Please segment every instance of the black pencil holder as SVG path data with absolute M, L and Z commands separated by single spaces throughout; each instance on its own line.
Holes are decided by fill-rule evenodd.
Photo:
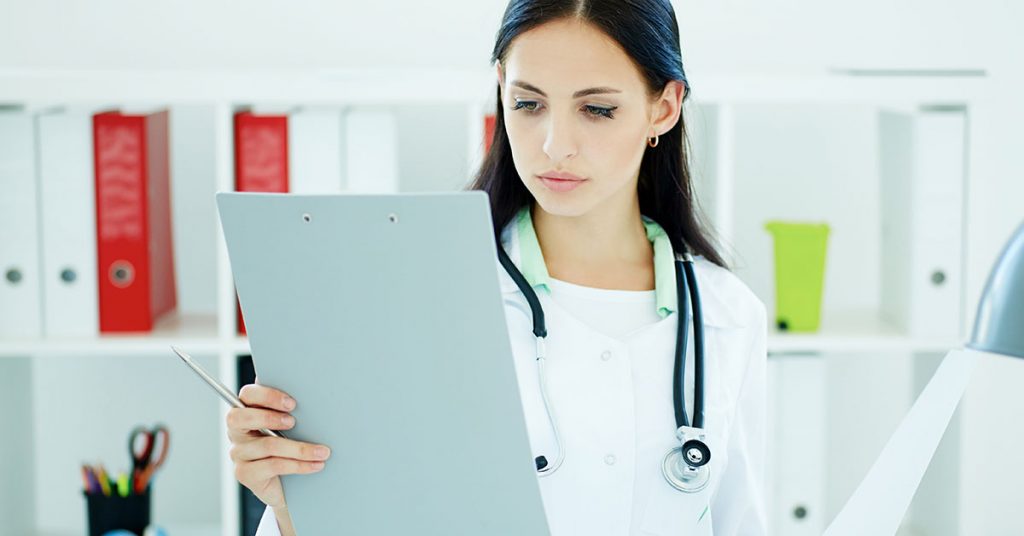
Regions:
M 150 490 L 148 486 L 143 494 L 122 497 L 114 493 L 110 496 L 106 496 L 101 493 L 86 493 L 88 524 L 88 536 L 103 536 L 106 532 L 117 529 L 127 530 L 137 535 L 142 536 L 145 529 L 150 523 Z

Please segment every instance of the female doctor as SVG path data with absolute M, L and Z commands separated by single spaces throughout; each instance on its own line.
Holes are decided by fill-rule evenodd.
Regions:
M 502 292 L 528 429 L 551 535 L 757 535 L 766 533 L 764 496 L 766 357 L 766 318 L 763 304 L 725 265 L 700 222 L 688 165 L 682 105 L 689 91 L 682 65 L 677 22 L 669 0 L 512 0 L 507 7 L 493 53 L 498 79 L 495 137 L 472 188 L 489 192 L 496 236 L 513 267 L 502 264 Z M 227 419 L 237 479 L 268 505 L 257 535 L 294 534 L 279 475 L 320 472 L 331 452 L 326 446 L 261 436 L 257 429 L 291 429 L 296 401 L 280 391 L 256 384 L 243 387 L 239 396 L 249 408 L 229 410 Z M 681 441 L 694 439 L 706 448 L 683 464 Z M 682 342 L 683 374 L 678 378 L 675 363 Z M 678 477 L 695 461 L 702 464 L 684 479 Z M 688 272 L 696 284 L 693 292 L 681 281 Z

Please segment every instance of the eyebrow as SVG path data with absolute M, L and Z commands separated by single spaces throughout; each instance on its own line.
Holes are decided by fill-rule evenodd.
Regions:
M 594 87 L 574 92 L 573 98 L 579 98 L 597 94 L 620 93 L 622 91 L 608 87 Z M 542 96 L 547 97 L 547 95 L 540 89 L 524 81 L 514 80 L 510 84 L 526 90 L 540 94 Z

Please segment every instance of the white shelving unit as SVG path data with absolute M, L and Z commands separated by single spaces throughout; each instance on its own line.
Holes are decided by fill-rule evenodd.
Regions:
M 459 147 L 437 157 L 445 169 L 463 169 L 464 175 L 442 184 L 408 183 L 413 168 L 400 165 L 402 189 L 454 189 L 463 185 L 480 159 L 484 113 L 493 110 L 494 74 L 489 68 L 478 71 L 410 70 L 306 71 L 257 73 L 0 71 L 0 105 L 19 105 L 30 111 L 59 106 L 170 106 L 174 131 L 174 109 L 189 110 L 187 124 L 208 147 L 198 158 L 202 173 L 183 176 L 171 170 L 177 204 L 174 215 L 189 214 L 190 222 L 176 221 L 174 231 L 190 237 L 176 252 L 181 278 L 178 294 L 191 292 L 197 307 L 162 321 L 152 334 L 61 340 L 39 339 L 0 339 L 0 367 L 28 363 L 33 371 L 76 361 L 98 364 L 126 377 L 155 370 L 154 361 L 169 372 L 160 382 L 169 382 L 200 398 L 208 413 L 218 407 L 219 435 L 206 420 L 208 435 L 191 438 L 219 470 L 215 490 L 162 489 L 157 493 L 178 494 L 176 501 L 218 501 L 217 516 L 199 521 L 198 530 L 232 536 L 239 535 L 239 499 L 222 418 L 226 408 L 184 372 L 178 377 L 168 345 L 175 344 L 203 358 L 227 386 L 236 388 L 237 356 L 248 353 L 247 339 L 236 335 L 234 290 L 226 251 L 211 194 L 233 189 L 232 115 L 237 106 L 385 107 L 413 112 L 402 116 L 425 118 L 401 136 L 414 140 L 418 134 L 444 129 L 458 133 Z M 969 109 L 983 94 L 985 78 L 927 77 L 863 77 L 838 74 L 758 76 L 697 74 L 686 117 L 694 144 L 693 164 L 699 196 L 739 274 L 768 305 L 772 319 L 771 257 L 765 246 L 767 235 L 756 218 L 784 209 L 805 193 L 799 187 L 752 199 L 746 194 L 760 182 L 782 180 L 770 163 L 789 162 L 793 171 L 813 165 L 824 181 L 840 174 L 824 158 L 803 158 L 788 136 L 758 136 L 774 132 L 804 132 L 807 125 L 786 125 L 779 118 L 801 117 L 841 126 L 846 118 L 855 118 L 856 146 L 818 148 L 837 162 L 856 162 L 859 149 L 878 140 L 876 117 L 883 109 L 911 114 L 925 106 L 946 105 Z M 920 381 L 913 376 L 915 362 L 959 345 L 962 333 L 943 339 L 915 336 L 883 320 L 880 309 L 850 298 L 881 291 L 877 273 L 886 268 L 879 252 L 850 254 L 840 221 L 849 223 L 848 205 L 874 207 L 863 229 L 876 230 L 881 203 L 873 189 L 847 188 L 841 183 L 826 186 L 834 194 L 833 205 L 817 208 L 837 215 L 835 231 L 830 238 L 825 297 L 821 331 L 814 334 L 784 334 L 770 327 L 769 344 L 773 386 L 799 385 L 799 378 L 834 386 L 826 368 L 833 360 L 862 371 L 861 360 L 884 368 L 896 390 L 890 399 L 907 405 Z M 785 534 L 817 534 L 840 503 L 853 474 L 837 486 L 829 482 L 836 469 L 824 466 L 847 438 L 848 428 L 825 423 L 827 409 L 843 402 L 820 389 L 803 390 L 810 399 L 808 422 L 794 423 L 784 415 L 774 414 L 771 430 L 786 429 L 772 438 L 772 461 L 769 465 L 772 527 Z M 80 484 L 77 472 L 52 482 L 40 470 L 45 460 L 35 458 L 31 469 L 16 473 L 37 499 L 23 515 L 26 527 L 58 515 L 59 525 L 35 528 L 46 533 L 72 533 L 76 517 L 84 519 L 80 496 L 51 499 L 43 491 Z M 37 381 L 10 385 L 0 376 L 0 405 L 25 409 L 52 395 Z M 32 407 L 38 423 L 13 433 L 31 436 L 37 444 L 48 433 L 39 428 L 64 426 L 57 415 Z M 819 438 L 810 457 L 817 465 L 803 467 L 788 448 L 809 434 Z M 90 453 L 74 451 L 65 445 L 27 447 L 45 456 L 59 455 L 65 466 Z M 780 481 L 810 482 L 806 497 L 779 489 Z M 158 501 L 154 521 L 172 525 L 179 520 L 194 528 L 196 519 L 165 519 Z M 179 419 L 190 419 L 197 403 L 186 408 L 161 407 Z M 888 435 L 884 429 L 870 433 L 869 451 Z M 116 401 L 116 395 L 102 392 L 93 394 L 105 404 Z M 800 505 L 809 511 L 802 520 L 790 515 Z M 813 364 L 793 376 L 791 363 Z M 123 450 L 123 438 L 115 436 L 113 454 Z M 780 393 L 774 393 L 770 407 L 779 410 Z M 878 186 L 879 172 L 862 178 Z M 864 284 L 856 293 L 846 287 Z M 849 267 L 851 257 L 863 265 Z M 859 239 L 878 242 L 877 235 Z

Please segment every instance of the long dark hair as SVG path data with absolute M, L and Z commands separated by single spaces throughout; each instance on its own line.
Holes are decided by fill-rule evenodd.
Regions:
M 669 81 L 678 80 L 685 84 L 684 103 L 691 90 L 682 65 L 678 25 L 670 0 L 511 0 L 505 11 L 492 54 L 491 63 L 500 62 L 504 64 L 510 44 L 520 34 L 548 22 L 564 18 L 572 18 L 590 23 L 618 42 L 638 66 L 652 96 L 661 93 Z M 676 251 L 687 250 L 725 268 L 729 268 L 716 250 L 710 238 L 710 230 L 697 204 L 688 163 L 689 145 L 684 123 L 681 119 L 667 132 L 660 136 L 657 148 L 647 148 L 641 162 L 638 184 L 639 210 L 662 226 Z M 470 188 L 488 192 L 496 237 L 520 209 L 534 201 L 515 169 L 509 140 L 505 129 L 500 89 L 496 90 L 496 118 L 491 145 Z

